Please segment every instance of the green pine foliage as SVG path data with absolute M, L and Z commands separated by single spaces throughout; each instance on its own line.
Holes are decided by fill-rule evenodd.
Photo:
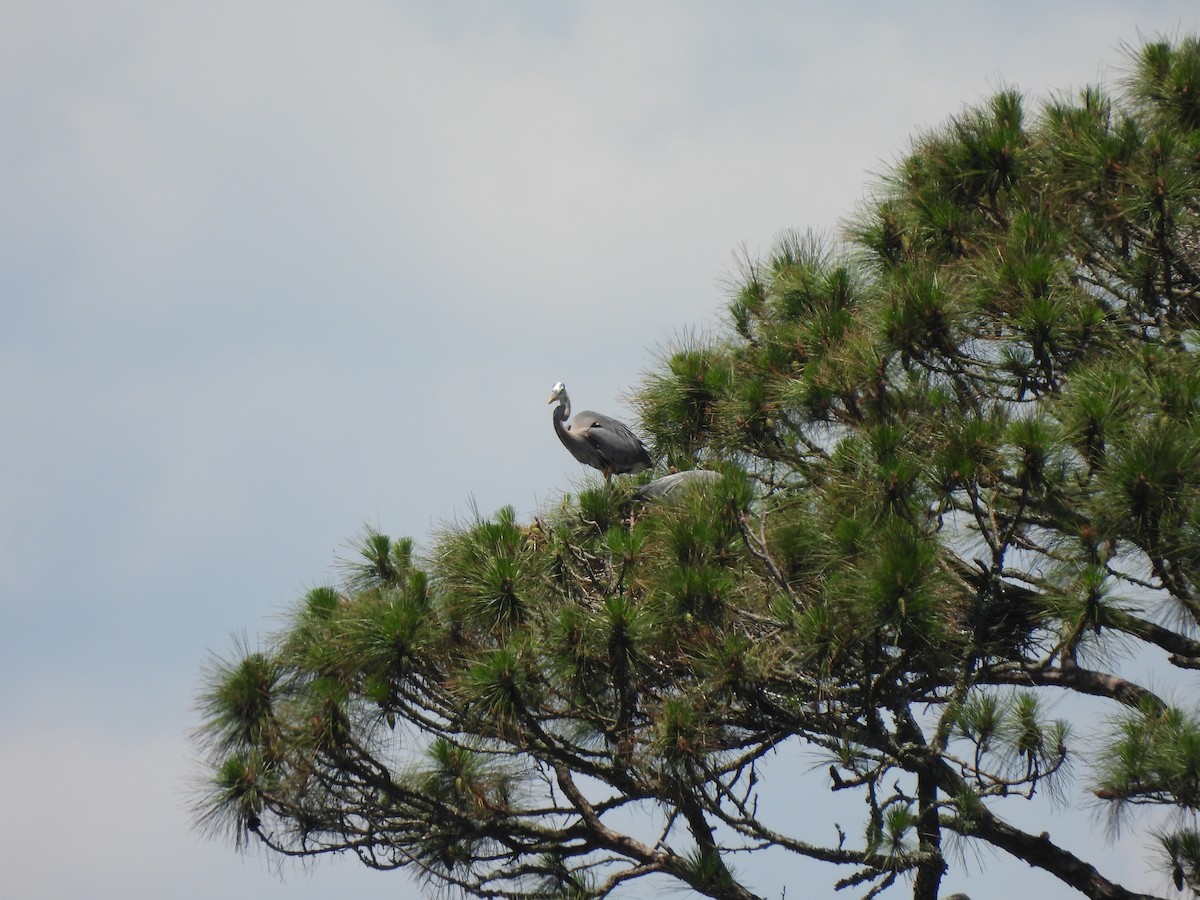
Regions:
M 719 899 L 758 897 L 751 852 L 772 847 L 842 868 L 836 885 L 932 900 L 965 846 L 990 848 L 1038 868 L 1089 898 L 1140 897 L 1044 834 L 1028 834 L 1004 819 L 1012 799 L 1048 790 L 1063 804 L 1103 803 L 1122 822 L 1155 807 L 1172 815 L 1152 820 L 1165 881 L 1200 894 L 1200 714 L 1186 691 L 1159 692 L 1129 675 L 1128 659 L 1153 655 L 1166 682 L 1186 685 L 1200 657 L 1200 109 L 1200 41 L 1190 38 L 1135 48 L 1128 78 L 1115 94 L 1095 87 L 1036 106 L 1009 89 L 919 137 L 848 226 L 845 244 L 789 231 L 760 259 L 746 258 L 730 287 L 725 330 L 669 349 L 636 395 L 643 427 L 663 467 L 716 469 L 723 477 L 669 499 L 637 500 L 638 478 L 591 485 L 526 523 L 510 508 L 442 528 L 428 552 L 371 531 L 360 539 L 339 583 L 307 592 L 282 632 L 209 668 L 199 706 L 209 782 L 196 813 L 206 828 L 292 856 L 350 851 L 375 868 L 410 867 L 433 885 L 484 897 L 601 897 L 646 874 Z M 769 791 L 787 753 L 823 760 L 814 785 L 860 798 L 860 828 L 805 828 Z M 1111 728 L 1072 728 L 1064 692 L 1108 705 Z

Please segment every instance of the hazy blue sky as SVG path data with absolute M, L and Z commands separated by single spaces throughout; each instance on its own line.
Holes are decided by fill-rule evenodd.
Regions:
M 715 327 L 738 247 L 761 252 L 783 228 L 833 230 L 912 135 L 1005 85 L 1037 97 L 1116 77 L 1121 42 L 1200 28 L 1196 1 L 853 3 L 583 2 L 71 2 L 7 0 L 0 6 L 0 658 L 0 876 L 6 896 L 61 898 L 417 897 L 405 874 L 374 875 L 347 861 L 307 874 L 203 840 L 188 829 L 191 705 L 204 659 L 231 646 L 230 634 L 269 631 L 299 593 L 334 576 L 334 561 L 365 523 L 420 539 L 476 502 L 485 513 L 510 502 L 526 515 L 576 485 L 581 471 L 550 433 L 549 386 L 564 379 L 577 405 L 628 416 L 623 399 L 674 335 Z M 1013 865 L 952 883 L 978 899 L 1069 894 Z M 1149 889 L 1136 833 L 1107 847 L 1095 821 L 1072 840 L 1103 859 L 1106 873 Z M 787 897 L 832 897 L 832 870 Z M 778 897 L 782 882 L 765 870 L 755 887 Z

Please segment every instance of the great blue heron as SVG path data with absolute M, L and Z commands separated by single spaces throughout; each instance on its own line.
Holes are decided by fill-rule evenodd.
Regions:
M 564 424 L 571 414 L 570 401 L 564 384 L 560 382 L 554 385 L 548 403 L 559 402 L 553 413 L 554 429 L 560 440 L 577 461 L 600 470 L 604 474 L 606 482 L 610 482 L 613 474 L 637 473 L 652 466 L 652 461 L 644 445 L 626 425 L 610 417 L 587 410 L 578 412 L 569 426 Z
M 722 475 L 718 471 L 699 469 L 691 469 L 670 474 L 649 482 L 638 489 L 633 498 L 640 501 L 660 501 L 671 503 L 686 495 L 689 490 L 698 489 L 701 485 L 711 484 L 721 479 Z

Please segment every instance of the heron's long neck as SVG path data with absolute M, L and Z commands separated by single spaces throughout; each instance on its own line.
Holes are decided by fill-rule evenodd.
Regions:
M 571 409 L 569 398 L 564 394 L 560 399 L 558 406 L 553 410 L 553 422 L 556 433 L 564 444 L 567 444 L 569 439 L 569 428 L 563 424 L 569 419 Z

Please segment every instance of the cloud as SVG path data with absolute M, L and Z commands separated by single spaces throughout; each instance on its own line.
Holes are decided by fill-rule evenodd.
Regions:
M 5 849 L 5 888 L 12 897 L 86 897 L 99 900 L 136 897 L 319 898 L 333 895 L 394 896 L 409 879 L 404 873 L 367 873 L 354 859 L 305 867 L 273 862 L 252 851 L 239 864 L 230 847 L 192 831 L 190 806 L 196 794 L 188 779 L 194 772 L 180 737 L 140 734 L 135 742 L 94 727 L 74 727 L 46 718 L 6 732 L 0 740 L 0 765 L 8 775 L 0 789 L 0 801 L 7 813 L 0 822 L 0 843 Z

